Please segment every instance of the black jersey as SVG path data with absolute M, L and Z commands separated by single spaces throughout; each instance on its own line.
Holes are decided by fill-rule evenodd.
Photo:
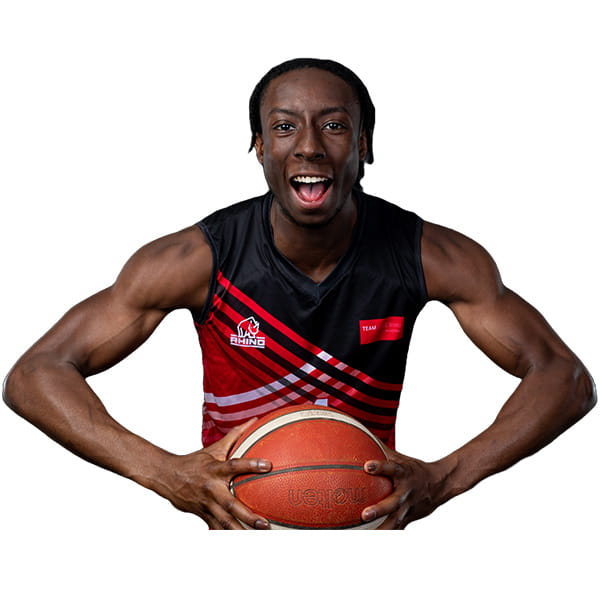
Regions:
M 354 416 L 388 445 L 394 448 L 394 426 L 405 370 L 409 343 L 416 317 L 427 300 L 420 251 L 422 219 L 383 200 L 360 192 L 358 197 L 358 216 L 350 247 L 324 281 L 316 283 L 298 269 L 275 247 L 270 222 L 271 193 L 248 200 L 214 213 L 198 224 L 212 248 L 214 266 L 209 298 L 202 314 L 194 316 L 203 355 L 204 376 L 203 443 L 209 446 L 236 425 L 286 405 L 309 403 L 334 407 Z

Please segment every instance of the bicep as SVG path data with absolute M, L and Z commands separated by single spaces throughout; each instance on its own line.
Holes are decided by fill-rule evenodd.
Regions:
M 425 230 L 423 241 L 423 260 L 429 296 L 446 304 L 452 311 L 466 334 L 485 354 L 506 371 L 518 377 L 523 377 L 531 368 L 544 365 L 554 357 L 560 355 L 569 356 L 570 352 L 540 313 L 523 299 L 504 285 L 494 261 L 484 248 L 461 234 L 430 224 Z
M 111 367 L 131 353 L 149 337 L 161 321 L 171 310 L 179 308 L 197 309 L 205 303 L 211 271 L 211 251 L 197 228 L 191 228 L 155 241 L 139 250 L 126 264 L 113 285 L 73 307 L 28 353 L 48 355 L 55 361 L 72 364 L 83 376 L 89 376 Z
M 98 293 L 69 310 L 49 332 L 36 343 L 29 353 L 48 355 L 57 361 L 71 364 L 85 377 L 98 373 L 114 365 L 131 353 L 148 338 L 165 315 L 164 311 L 132 306 L 111 287 Z
M 554 358 L 560 356 L 570 357 L 571 353 L 544 318 L 537 310 L 511 290 L 505 289 L 494 300 L 483 303 L 457 302 L 450 305 L 463 330 L 480 349 L 497 364 L 509 373 L 522 378 L 533 368 L 543 367 Z

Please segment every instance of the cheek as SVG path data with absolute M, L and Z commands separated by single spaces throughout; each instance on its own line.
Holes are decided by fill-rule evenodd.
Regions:
M 274 158 L 273 155 L 264 154 L 262 164 L 264 177 L 270 189 L 273 191 L 281 190 L 284 186 L 283 179 L 281 176 L 281 163 Z
M 262 157 L 262 164 L 272 166 L 275 161 L 278 161 L 279 153 L 278 145 L 276 145 L 269 139 L 264 142 Z
M 354 181 L 356 178 L 359 171 L 360 156 L 357 148 L 353 148 L 346 156 L 346 160 L 344 162 L 344 170 L 346 177 Z
M 276 166 L 274 161 L 271 155 L 264 155 L 262 163 L 264 174 L 265 172 L 266 176 L 270 174 L 274 174 L 276 170 Z

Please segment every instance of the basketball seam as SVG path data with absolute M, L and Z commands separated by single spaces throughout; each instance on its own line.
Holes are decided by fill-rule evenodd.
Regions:
M 341 530 L 356 529 L 367 524 L 362 522 L 345 525 L 331 526 L 303 526 L 276 521 L 270 519 L 270 524 L 275 525 L 282 527 L 293 530 Z
M 237 487 L 245 483 L 266 477 L 275 476 L 292 472 L 304 471 L 306 470 L 313 471 L 333 469 L 347 469 L 359 471 L 364 471 L 363 466 L 344 464 L 329 464 L 327 465 L 323 464 L 321 465 L 307 465 L 277 470 L 262 474 L 253 475 L 236 482 L 232 479 L 231 488 L 232 492 Z
M 270 434 L 288 425 L 305 420 L 323 420 L 342 423 L 353 427 L 368 435 L 376 443 L 383 453 L 386 453 L 381 442 L 367 429 L 353 418 L 347 415 L 343 414 L 342 415 L 328 416 L 324 415 L 314 416 L 309 415 L 304 417 L 295 415 L 295 419 L 284 423 L 275 425 L 271 430 L 264 433 L 247 445 L 248 438 L 269 424 L 268 422 L 258 428 L 247 436 L 234 451 L 230 457 L 232 459 L 243 457 L 254 445 Z M 309 410 L 306 408 L 287 413 L 273 419 L 275 421 L 298 414 L 309 412 L 320 411 L 318 410 Z
M 386 520 L 387 516 L 383 516 L 368 522 L 354 523 L 350 525 L 332 526 L 325 527 L 321 526 L 297 526 L 292 524 L 270 520 L 270 523 L 275 530 L 372 530 L 377 528 Z M 251 527 L 241 522 L 240 524 L 247 530 L 252 530 Z
M 231 458 L 243 457 L 247 453 L 259 442 L 269 435 L 289 425 L 308 420 L 323 420 L 345 424 L 364 432 L 363 427 L 361 428 L 354 424 L 343 420 L 339 420 L 336 418 L 331 418 L 320 416 L 315 417 L 301 418 L 282 424 L 278 424 L 271 430 L 264 433 L 258 438 L 254 440 L 248 445 L 246 449 L 244 447 L 247 440 L 246 439 L 241 443 L 240 447 L 233 452 Z M 244 450 L 242 454 L 236 455 L 240 453 L 240 448 Z M 251 432 L 248 437 L 254 434 Z M 258 430 L 263 427 L 259 427 Z

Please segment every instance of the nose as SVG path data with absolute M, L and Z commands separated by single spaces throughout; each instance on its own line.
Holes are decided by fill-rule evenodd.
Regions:
M 323 159 L 326 155 L 325 149 L 321 139 L 320 134 L 314 127 L 307 127 L 302 129 L 297 138 L 297 142 L 294 154 L 295 157 L 309 161 Z

